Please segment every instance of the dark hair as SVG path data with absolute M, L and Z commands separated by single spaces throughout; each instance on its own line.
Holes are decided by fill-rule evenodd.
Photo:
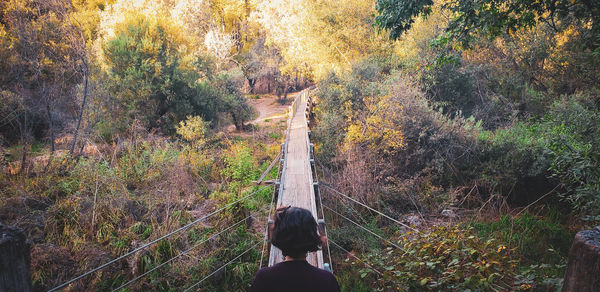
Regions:
M 321 240 L 317 230 L 317 224 L 311 212 L 303 208 L 291 207 L 284 207 L 277 210 L 274 217 L 274 227 L 271 240 L 272 244 L 280 249 L 284 256 L 288 256 L 296 258 L 304 254 L 304 253 L 317 251 L 321 246 Z

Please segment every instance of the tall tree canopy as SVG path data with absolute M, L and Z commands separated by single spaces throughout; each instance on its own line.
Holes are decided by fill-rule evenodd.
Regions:
M 442 2 L 441 6 L 451 12 L 451 20 L 447 29 L 450 37 L 466 47 L 470 46 L 478 33 L 493 38 L 505 32 L 511 34 L 520 29 L 533 27 L 537 22 L 544 22 L 557 31 L 573 26 L 581 28 L 586 47 L 598 51 L 600 47 L 600 6 L 597 1 L 581 0 L 511 0 L 507 1 L 489 0 L 478 1 L 464 0 L 452 0 Z M 433 0 L 377 0 L 377 10 L 379 14 L 376 18 L 376 24 L 381 28 L 388 30 L 392 39 L 399 39 L 403 32 L 410 28 L 416 16 L 427 16 L 432 12 Z

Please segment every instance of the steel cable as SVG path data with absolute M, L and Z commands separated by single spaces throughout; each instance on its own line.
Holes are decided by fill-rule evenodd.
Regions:
M 352 257 L 358 260 L 363 263 L 377 273 L 377 274 L 382 275 L 382 273 L 380 272 L 365 261 L 359 258 L 352 253 L 348 251 L 338 244 L 336 243 L 332 240 L 329 241 L 332 243 L 340 249 L 345 252 Z
M 138 276 L 117 288 L 112 290 L 113 292 L 121 289 L 136 281 L 141 278 L 154 271 L 169 263 L 178 258 L 188 253 L 197 247 L 201 245 L 227 231 L 245 221 L 254 216 L 250 215 L 245 218 L 217 233 L 212 235 L 208 238 L 198 243 L 184 251 L 155 267 Z
M 251 247 L 246 250 L 233 259 L 223 265 L 214 271 L 210 274 L 206 276 L 202 279 L 193 285 L 185 289 L 184 292 L 189 291 L 219 271 L 225 267 L 241 257 L 248 252 L 253 249 L 261 243 L 259 242 L 257 242 Z
M 404 223 L 400 222 L 400 221 L 389 216 L 375 209 L 344 194 L 338 191 L 328 184 L 321 182 L 321 184 L 338 194 L 370 210 L 394 222 L 407 228 L 416 232 L 420 232 L 420 231 Z
M 325 208 L 350 222 L 354 224 L 360 228 L 366 231 L 380 239 L 385 241 L 389 244 L 405 252 L 406 254 L 406 252 L 403 248 L 387 239 L 379 235 L 367 228 L 347 217 L 334 210 L 327 206 L 323 206 Z
M 212 212 L 205 216 L 194 221 L 171 232 L 156 239 L 133 250 L 119 257 L 97 267 L 87 272 L 68 281 L 49 290 L 47 292 L 57 291 L 93 273 L 105 268 L 110 265 L 116 262 L 136 253 L 141 250 L 146 248 L 183 230 L 187 230 L 187 229 L 203 220 L 212 216 L 242 201 L 263 190 L 266 186 L 253 192 L 246 196 L 224 206 Z

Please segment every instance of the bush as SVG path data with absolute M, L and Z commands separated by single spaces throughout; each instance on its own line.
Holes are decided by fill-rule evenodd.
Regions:
M 201 117 L 197 116 L 188 116 L 186 120 L 180 122 L 176 129 L 177 134 L 187 141 L 191 143 L 196 147 L 200 147 L 204 145 L 205 141 L 205 137 L 207 129 L 208 123 L 204 122 Z
M 244 124 L 257 116 L 257 113 L 255 109 L 247 103 L 247 100 L 239 89 L 240 85 L 236 84 L 236 80 L 232 79 L 227 75 L 219 75 L 213 82 L 212 84 L 219 94 L 221 100 L 221 110 L 229 115 L 237 130 L 244 130 Z
M 488 290 L 509 290 L 513 288 L 518 260 L 513 259 L 513 251 L 501 242 L 493 239 L 483 240 L 476 236 L 472 228 L 457 226 L 440 226 L 418 233 L 411 232 L 403 235 L 397 241 L 402 250 L 396 248 L 388 247 L 381 252 L 369 255 L 369 262 L 375 263 L 374 267 L 384 274 L 378 280 L 379 285 L 388 289 L 411 291 L 423 291 Z M 373 271 L 367 268 L 365 276 Z
M 553 159 L 550 169 L 553 176 L 559 179 L 566 189 L 562 196 L 578 210 L 589 215 L 600 215 L 600 109 L 589 97 L 576 95 L 556 102 L 550 112 L 544 119 L 542 123 L 551 127 L 551 131 L 547 133 L 549 140 L 548 150 Z
M 510 127 L 492 132 L 488 131 L 480 133 L 481 148 L 480 163 L 477 167 L 482 178 L 503 194 L 509 194 L 514 185 L 523 190 L 527 189 L 525 185 L 533 183 L 527 179 L 537 178 L 537 187 L 530 188 L 525 200 L 515 198 L 521 202 L 533 201 L 549 191 L 560 182 L 562 197 L 571 203 L 574 208 L 583 214 L 593 215 L 600 214 L 600 175 L 599 167 L 600 161 L 600 138 L 600 112 L 597 106 L 585 96 L 575 95 L 556 102 L 542 118 L 525 122 L 518 122 Z
M 431 101 L 434 108 L 442 108 L 444 113 L 451 116 L 455 116 L 462 113 L 466 118 L 472 115 L 476 106 L 477 99 L 474 96 L 474 83 L 473 85 L 474 76 L 467 71 L 462 70 L 455 64 L 449 63 L 431 69 L 425 72 L 422 78 L 424 90 Z
M 117 123 L 103 122 L 107 125 L 99 125 L 103 136 L 110 137 L 107 127 L 121 129 L 135 120 L 140 120 L 143 126 L 150 128 L 160 128 L 164 133 L 173 134 L 177 124 L 189 116 L 198 116 L 216 126 L 223 112 L 230 115 L 237 128 L 241 129 L 243 124 L 254 117 L 253 108 L 249 106 L 239 90 L 243 77 L 239 71 L 231 71 L 232 77 L 225 74 L 215 75 L 211 58 L 199 56 L 196 61 L 184 48 L 189 45 L 189 40 L 181 32 L 181 28 L 167 21 L 164 17 L 148 18 L 143 15 L 133 14 L 115 30 L 115 37 L 104 44 L 103 49 L 109 71 L 109 85 L 119 108 Z
M 508 215 L 503 216 L 499 221 L 485 222 L 474 222 L 470 224 L 477 232 L 478 236 L 483 239 L 492 237 L 497 238 L 516 251 L 525 263 L 557 263 L 566 258 L 569 251 L 574 233 L 566 230 L 550 216 L 543 218 L 537 218 L 526 213 L 518 217 L 512 218 Z M 560 256 L 558 258 L 553 254 L 548 254 L 548 249 L 556 250 Z
M 535 217 L 526 213 L 521 216 L 511 218 L 508 214 L 496 221 L 485 222 L 477 221 L 470 223 L 481 239 L 494 238 L 502 242 L 515 251 L 515 257 L 519 257 L 520 263 L 516 284 L 526 287 L 533 287 L 537 291 L 543 290 L 547 291 L 560 289 L 572 240 L 576 233 L 565 228 L 558 222 L 562 216 L 560 212 L 551 210 L 545 217 Z

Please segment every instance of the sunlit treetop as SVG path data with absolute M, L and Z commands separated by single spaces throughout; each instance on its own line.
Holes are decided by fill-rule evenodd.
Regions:
M 511 34 L 520 29 L 533 27 L 538 23 L 546 23 L 556 31 L 560 31 L 572 25 L 584 28 L 586 32 L 586 47 L 593 49 L 600 49 L 600 6 L 597 1 L 577 0 L 511 0 L 507 1 L 489 0 L 478 1 L 466 0 L 451 0 L 439 2 L 442 8 L 451 12 L 451 20 L 447 29 L 450 38 L 456 40 L 464 47 L 469 47 L 479 34 L 492 38 L 505 33 Z M 377 10 L 376 25 L 388 31 L 391 39 L 399 39 L 412 25 L 416 16 L 427 16 L 432 12 L 433 0 L 377 0 Z

